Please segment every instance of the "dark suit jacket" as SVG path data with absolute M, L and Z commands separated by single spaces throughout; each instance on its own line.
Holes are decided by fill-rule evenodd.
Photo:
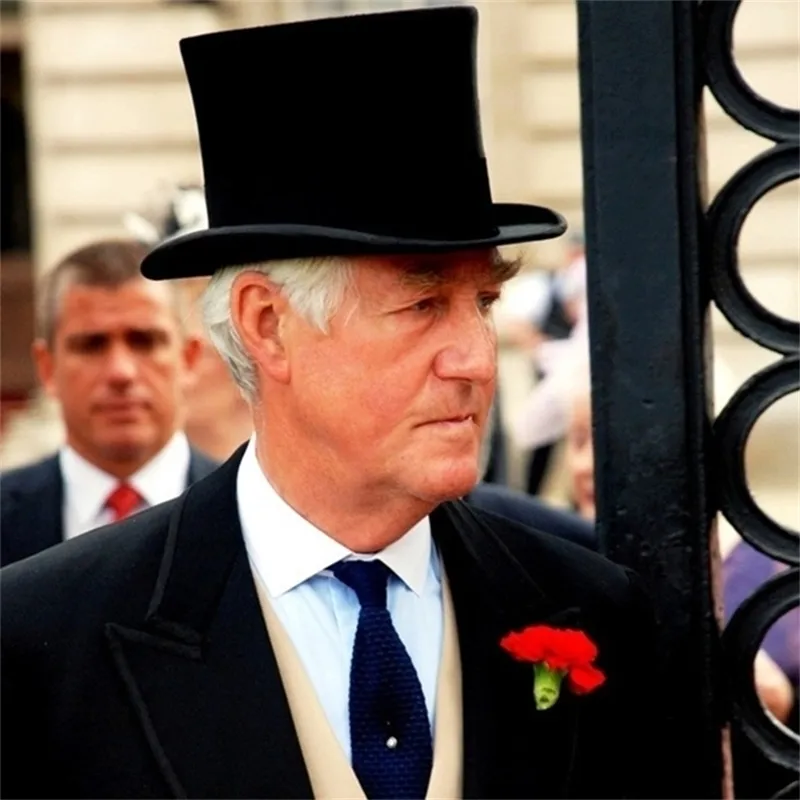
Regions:
M 465 499 L 469 504 L 526 526 L 542 530 L 595 551 L 599 549 L 595 526 L 575 513 L 551 507 L 535 497 L 505 486 L 482 482 L 478 484 Z
M 63 520 L 63 481 L 58 456 L 54 455 L 36 463 L 0 474 L 0 567 L 6 566 L 64 541 Z M 186 482 L 187 486 L 206 476 L 219 465 L 197 450 L 192 449 Z
M 90 532 L 0 571 L 2 615 L 2 797 L 112 798 L 311 798 L 310 783 L 254 587 L 237 513 L 236 479 L 242 451 L 174 501 L 144 511 L 116 525 Z M 431 514 L 431 524 L 452 592 L 461 651 L 463 690 L 464 798 L 645 797 L 641 776 L 650 770 L 643 756 L 652 755 L 654 718 L 645 730 L 641 713 L 651 714 L 652 623 L 648 603 L 633 574 L 588 550 L 457 502 L 443 504 Z M 607 683 L 592 694 L 578 697 L 565 690 L 554 708 L 537 712 L 532 699 L 532 665 L 514 661 L 497 644 L 507 632 L 536 623 L 583 628 L 597 643 Z

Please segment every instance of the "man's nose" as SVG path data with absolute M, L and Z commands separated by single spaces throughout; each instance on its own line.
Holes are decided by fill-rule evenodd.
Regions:
M 129 348 L 122 344 L 112 345 L 108 353 L 106 368 L 109 381 L 113 383 L 127 383 L 133 380 L 137 373 L 137 361 L 135 355 L 131 352 Z
M 448 331 L 448 342 L 438 354 L 435 363 L 435 372 L 441 379 L 459 379 L 483 384 L 491 381 L 495 378 L 497 357 L 496 337 L 491 319 L 476 310 L 461 314 Z

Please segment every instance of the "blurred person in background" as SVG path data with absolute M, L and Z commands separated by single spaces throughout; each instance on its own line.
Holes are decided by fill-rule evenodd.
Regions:
M 510 320 L 506 326 L 506 337 L 510 344 L 529 354 L 533 364 L 534 379 L 537 383 L 543 380 L 547 371 L 546 362 L 548 348 L 555 342 L 567 341 L 586 318 L 586 266 L 583 235 L 579 233 L 569 234 L 563 266 L 553 271 L 540 271 L 524 276 L 514 288 L 515 296 L 506 305 Z M 553 466 L 555 449 L 560 440 L 553 439 L 530 448 L 525 471 L 525 490 L 534 496 L 540 492 L 548 472 Z
M 229 457 L 253 432 L 250 408 L 244 396 L 231 377 L 230 373 L 206 335 L 200 313 L 200 298 L 209 281 L 207 277 L 181 279 L 175 286 L 182 296 L 184 312 L 184 324 L 189 332 L 200 340 L 202 345 L 188 380 L 184 429 L 191 444 L 215 459 L 222 461 Z M 194 184 L 184 184 L 170 189 L 165 202 L 152 202 L 153 207 L 141 212 L 130 212 L 124 216 L 123 221 L 129 233 L 151 248 L 175 236 L 208 228 L 208 218 L 202 186 Z
M 487 480 L 486 476 L 490 460 L 495 429 L 495 414 L 490 414 L 486 427 L 479 465 L 479 474 L 483 476 L 473 489 L 465 498 L 470 505 L 533 528 L 591 549 L 597 550 L 597 542 L 592 518 L 586 518 L 571 511 L 556 508 L 540 499 L 507 486 L 493 483 Z
M 513 297 L 508 298 L 505 303 L 510 319 L 505 333 L 511 343 L 533 356 L 542 342 L 567 339 L 583 311 L 582 304 L 586 290 L 584 241 L 582 233 L 572 232 L 567 235 L 566 250 L 561 266 L 553 270 L 534 270 L 517 278 L 513 285 Z M 534 374 L 538 373 L 534 361 Z
M 189 484 L 209 473 L 217 465 L 203 454 L 191 448 L 182 429 L 185 385 L 201 349 L 198 340 L 183 330 L 174 285 L 152 283 L 141 278 L 140 265 L 148 249 L 134 240 L 96 241 L 69 254 L 44 277 L 39 293 L 38 334 L 32 350 L 40 381 L 48 393 L 59 401 L 67 441 L 58 453 L 37 463 L 4 473 L 0 482 L 0 562 L 5 566 L 92 529 L 179 495 Z
M 576 513 L 584 519 L 594 522 L 596 515 L 590 374 L 588 358 L 583 354 L 577 354 L 565 371 L 563 378 L 559 375 L 556 381 L 556 391 L 563 392 L 567 400 L 564 411 L 565 433 L 565 461 L 569 480 L 571 504 Z
M 567 424 L 567 410 L 564 400 L 566 389 L 564 384 L 571 374 L 571 370 L 582 361 L 588 351 L 588 317 L 583 312 L 578 318 L 569 336 L 565 339 L 554 339 L 541 342 L 535 352 L 535 357 L 538 379 L 534 386 L 530 389 L 510 427 L 511 439 L 519 450 L 532 452 L 534 460 L 537 453 L 553 453 L 558 448 L 559 459 L 558 476 L 559 489 L 557 502 L 561 503 L 564 495 L 569 495 L 569 479 L 563 462 Z M 582 305 L 585 309 L 585 294 Z M 548 454 L 548 464 L 551 458 Z

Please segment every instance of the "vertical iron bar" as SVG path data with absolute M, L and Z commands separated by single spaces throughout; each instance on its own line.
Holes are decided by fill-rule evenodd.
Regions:
M 654 715 L 659 701 L 666 712 L 653 720 L 668 769 L 655 778 L 663 795 L 679 798 L 720 797 L 723 790 L 722 724 L 714 678 L 719 662 L 719 630 L 715 619 L 709 542 L 714 510 L 708 493 L 707 471 L 710 424 L 708 302 L 702 274 L 704 187 L 704 145 L 702 137 L 702 72 L 696 57 L 699 22 L 697 6 L 690 2 L 628 2 L 624 0 L 578 0 L 580 82 L 598 528 L 603 548 L 612 559 L 636 569 L 650 588 L 659 621 L 660 682 L 653 686 Z

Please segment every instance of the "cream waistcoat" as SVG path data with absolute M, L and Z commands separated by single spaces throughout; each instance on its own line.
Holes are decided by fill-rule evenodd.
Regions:
M 331 727 L 293 644 L 271 605 L 268 592 L 255 573 L 254 578 L 265 623 L 276 659 L 314 795 L 317 800 L 365 800 L 365 795 Z M 436 696 L 433 764 L 430 783 L 426 797 L 430 800 L 455 800 L 462 797 L 463 758 L 461 665 L 454 609 L 447 581 L 443 574 L 443 644 Z

